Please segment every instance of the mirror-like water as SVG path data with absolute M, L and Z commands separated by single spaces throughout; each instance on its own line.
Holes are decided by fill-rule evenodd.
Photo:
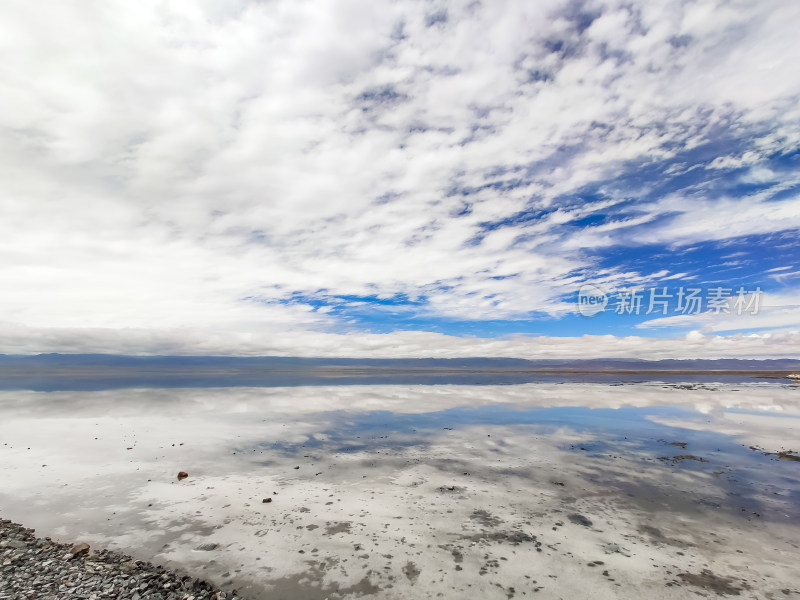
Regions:
M 696 593 L 783 594 L 798 587 L 793 574 L 800 554 L 800 464 L 788 450 L 800 450 L 800 409 L 797 387 L 777 381 L 706 382 L 649 381 L 619 385 L 585 382 L 545 382 L 516 385 L 392 385 L 123 389 L 96 391 L 0 391 L 0 514 L 55 537 L 78 538 L 180 568 L 256 598 L 460 597 L 467 593 L 496 599 L 535 594 L 544 598 L 591 597 L 696 597 Z

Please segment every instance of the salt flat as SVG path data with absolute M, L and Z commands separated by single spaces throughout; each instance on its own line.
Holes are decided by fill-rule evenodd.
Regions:
M 483 598 L 691 598 L 721 595 L 764 598 L 800 596 L 796 573 L 800 550 L 800 463 L 781 451 L 800 450 L 798 386 L 777 380 L 770 382 L 679 384 L 654 381 L 616 385 L 581 383 L 469 386 L 456 385 L 328 386 L 277 388 L 141 389 L 88 392 L 0 392 L 0 513 L 50 536 L 116 549 L 186 571 L 253 598 L 460 598 L 470 593 Z

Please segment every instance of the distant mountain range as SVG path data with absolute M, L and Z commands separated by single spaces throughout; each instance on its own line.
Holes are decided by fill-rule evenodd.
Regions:
M 0 355 L 0 390 L 85 391 L 133 388 L 276 387 L 322 385 L 428 385 L 437 384 L 488 385 L 579 382 L 590 383 L 624 383 L 653 380 L 669 382 L 720 382 L 739 383 L 757 378 L 784 379 L 792 372 L 800 372 L 800 359 L 760 360 L 666 360 L 654 361 L 622 359 L 564 360 L 529 360 L 508 358 L 392 359 L 304 358 L 300 357 L 132 356 L 89 354 L 41 354 L 32 356 Z
M 40 369 L 87 368 L 151 370 L 218 370 L 255 371 L 272 370 L 343 369 L 438 370 L 607 372 L 629 371 L 633 372 L 674 371 L 744 371 L 748 372 L 800 370 L 800 359 L 786 359 L 753 360 L 749 359 L 657 360 L 626 359 L 532 360 L 509 358 L 464 358 L 376 359 L 342 358 L 186 356 L 130 356 L 95 354 L 41 354 L 37 355 L 0 355 L 0 371 L 7 373 L 12 369 Z

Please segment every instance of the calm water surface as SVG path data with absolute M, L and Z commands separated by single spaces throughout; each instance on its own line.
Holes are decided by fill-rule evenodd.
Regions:
M 790 588 L 792 562 L 800 558 L 800 463 L 781 451 L 800 450 L 798 386 L 782 381 L 736 380 L 572 381 L 558 379 L 507 385 L 417 384 L 303 385 L 258 387 L 132 388 L 42 391 L 8 389 L 0 393 L 0 509 L 2 516 L 36 527 L 41 534 L 116 548 L 195 573 L 256 598 L 421 597 L 479 592 L 487 598 L 536 593 L 543 597 L 584 597 L 571 579 L 596 578 L 597 597 L 633 597 L 643 585 L 671 597 L 691 597 L 707 583 L 770 593 Z M 597 560 L 614 568 L 607 577 L 590 562 Z M 177 471 L 188 471 L 188 479 L 177 481 Z

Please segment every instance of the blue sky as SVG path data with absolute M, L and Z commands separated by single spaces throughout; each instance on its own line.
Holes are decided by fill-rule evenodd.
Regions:
M 797 356 L 800 346 L 800 48 L 796 42 L 800 5 L 790 0 L 623 2 L 611 0 L 521 2 L 201 1 L 61 3 L 46 12 L 21 1 L 0 7 L 0 46 L 13 60 L 0 67 L 0 166 L 4 191 L 0 204 L 0 353 L 62 352 L 338 356 L 629 356 L 659 358 Z M 679 311 L 678 291 L 728 289 L 732 297 L 713 310 Z M 578 290 L 593 285 L 610 298 L 605 311 L 590 317 L 579 313 Z M 645 309 L 620 315 L 613 310 L 621 292 L 641 291 Z M 665 313 L 647 311 L 647 294 L 654 288 L 670 295 Z M 740 314 L 735 302 L 740 288 L 751 307 L 757 290 L 758 309 Z

